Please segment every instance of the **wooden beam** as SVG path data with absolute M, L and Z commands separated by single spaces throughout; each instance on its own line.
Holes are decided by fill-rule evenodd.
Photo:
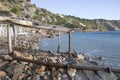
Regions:
M 27 28 L 36 28 L 36 29 L 53 30 L 53 31 L 69 32 L 71 30 L 67 28 L 64 28 L 64 27 L 63 28 L 58 28 L 57 26 L 55 29 L 54 27 L 47 27 L 43 25 L 43 26 L 41 25 L 41 26 L 36 26 L 36 25 L 25 25 L 25 24 L 17 23 L 11 20 L 3 20 L 3 21 L 0 21 L 0 22 L 3 22 L 3 23 L 10 23 L 10 24 L 18 25 L 23 27 L 27 27 Z M 64 29 L 63 29 L 64 28 Z
M 50 67 L 51 66 L 59 68 L 67 68 L 69 65 L 69 68 L 71 68 L 79 70 L 86 70 L 95 71 L 93 70 L 98 71 L 107 71 L 108 67 L 104 67 L 94 66 L 84 66 L 72 64 L 66 64 L 58 63 L 60 64 L 56 63 L 49 62 L 45 62 L 38 60 L 32 60 L 19 57 L 17 57 L 12 54 L 11 56 L 14 58 L 11 60 L 16 60 L 25 62 L 34 63 L 35 64 L 49 66 Z M 110 68 L 111 72 L 116 72 L 120 73 L 120 69 L 115 69 L 111 68 L 111 70 Z M 1 59 L 1 58 L 0 57 L 0 59 Z M 6 58 L 6 60 L 7 60 L 7 59 Z M 8 60 L 9 60 L 9 59 L 8 58 Z
M 49 66 L 53 67 L 57 68 L 55 67 L 60 68 L 68 68 L 68 65 L 70 69 L 71 68 L 79 70 L 84 70 L 97 71 L 107 71 L 108 69 L 108 67 L 104 67 L 94 66 L 84 66 L 73 64 L 66 64 L 58 63 L 60 64 L 51 62 L 46 62 L 38 60 L 32 60 L 19 57 L 17 57 L 13 54 L 11 54 L 12 59 L 4 58 L 0 56 L 0 59 L 4 61 L 11 61 L 16 60 L 24 62 L 33 63 L 35 64 L 48 66 L 51 67 Z M 112 68 L 111 69 L 110 68 L 111 72 L 115 72 L 120 73 L 120 69 L 116 69 Z
M 60 30 L 58 33 L 58 45 L 57 52 L 60 53 Z
M 8 53 L 12 53 L 12 42 L 11 33 L 11 29 L 10 24 L 7 24 L 7 31 L 8 43 Z

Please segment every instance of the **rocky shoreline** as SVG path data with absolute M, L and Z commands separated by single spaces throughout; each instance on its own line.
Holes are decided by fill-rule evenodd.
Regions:
M 76 76 L 79 71 L 75 70 L 77 69 L 67 68 L 69 69 L 65 68 L 57 68 L 49 66 L 39 65 L 27 62 L 23 62 L 18 60 L 12 60 L 12 57 L 11 56 L 7 54 L 2 54 L 4 55 L 1 55 L 1 61 L 0 59 L 1 65 L 0 78 L 3 80 L 71 80 L 69 79 L 74 80 L 74 79 L 76 80 L 80 80 L 77 78 L 81 78 L 78 76 Z M 24 53 L 21 54 L 20 52 L 16 51 L 13 53 L 14 55 L 15 56 L 31 60 L 37 60 L 45 62 L 56 63 L 60 63 L 65 64 L 69 63 L 70 64 L 74 64 L 90 66 L 90 65 L 93 66 L 93 65 L 95 66 L 96 64 L 91 64 L 91 63 L 86 61 L 85 59 L 84 61 L 84 56 L 82 54 L 76 55 L 76 57 L 69 59 L 68 55 L 67 54 L 63 54 L 55 53 L 57 54 L 49 53 L 45 53 L 37 55 L 34 55 L 34 56 L 30 54 Z M 2 59 L 7 59 L 10 61 L 3 61 Z M 50 76 L 53 74 L 54 74 L 54 77 Z M 50 79 L 53 78 L 55 79 Z M 52 72 L 51 70 L 52 68 Z
M 60 53 L 48 51 L 42 51 L 38 49 L 38 45 L 40 37 L 39 37 L 36 35 L 33 36 L 35 37 L 31 37 L 29 34 L 29 38 L 25 36 L 21 36 L 17 37 L 18 42 L 17 47 L 11 54 L 8 54 L 7 46 L 6 42 L 7 43 L 6 39 L 2 39 L 0 45 L 0 55 L 1 53 L 0 60 L 0 80 L 109 80 L 120 79 L 120 73 L 117 73 L 111 72 L 111 66 L 107 65 L 104 64 L 104 60 L 107 58 L 101 56 L 99 57 L 88 56 L 83 54 L 84 53 L 72 53 L 72 57 L 70 59 L 68 53 Z M 105 70 L 98 71 L 93 69 L 97 67 L 100 69 L 102 69 L 98 67 L 104 67 L 105 69 Z M 88 68 L 89 68 L 92 67 L 92 69 L 91 70 L 87 69 Z M 79 67 L 83 66 L 83 69 Z M 86 69 L 88 70 L 83 70 L 85 69 L 85 67 L 87 67 Z M 77 65 L 77 69 L 76 67 Z M 105 75 L 102 75 L 103 74 Z

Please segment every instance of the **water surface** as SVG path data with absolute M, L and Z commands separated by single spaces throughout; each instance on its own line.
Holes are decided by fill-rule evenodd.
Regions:
M 72 45 L 72 50 L 73 52 L 73 48 L 76 52 L 80 53 L 78 52 L 83 52 L 85 54 L 99 56 L 104 56 L 108 59 L 106 61 L 111 64 L 115 66 L 120 66 L 120 32 L 116 31 L 112 31 L 114 32 L 76 32 L 72 33 L 71 37 L 72 37 L 71 43 Z M 58 42 L 58 38 L 56 37 L 54 38 L 49 38 L 45 40 L 40 43 L 40 48 L 44 50 L 49 50 L 56 51 L 57 49 Z M 66 34 L 62 35 L 61 35 L 60 39 L 61 45 L 61 49 L 60 47 L 61 52 L 65 52 L 68 51 L 68 35 Z

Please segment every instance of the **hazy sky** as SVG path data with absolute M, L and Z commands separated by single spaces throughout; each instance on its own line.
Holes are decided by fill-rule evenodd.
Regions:
M 75 16 L 82 18 L 93 19 L 103 18 L 101 19 L 115 19 L 120 20 L 120 0 L 31 0 L 32 2 L 33 3 L 37 5 L 38 7 L 47 9 L 48 10 L 54 13 L 56 13 Z

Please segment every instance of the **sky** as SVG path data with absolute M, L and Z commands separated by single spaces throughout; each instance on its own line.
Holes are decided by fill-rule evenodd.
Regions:
M 87 19 L 100 19 L 115 20 L 120 20 L 120 0 L 31 0 L 32 4 L 36 4 L 37 7 L 44 8 L 48 10 L 49 11 L 54 12 L 52 13 L 57 13 L 61 14 L 74 16 Z

